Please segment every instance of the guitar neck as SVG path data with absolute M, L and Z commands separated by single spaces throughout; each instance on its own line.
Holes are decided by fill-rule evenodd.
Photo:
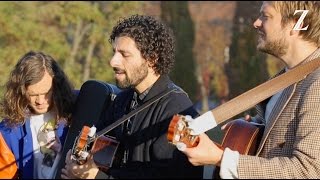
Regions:
M 261 89 L 257 87 L 258 91 L 253 89 L 249 91 L 234 98 L 227 102 L 222 104 L 214 109 L 211 110 L 217 124 L 223 123 L 225 121 L 249 109 L 253 107 L 258 103 L 269 97 L 270 96 L 265 94 L 267 93 L 263 93 L 261 92 L 264 91 L 268 91 L 265 89 Z M 256 93 L 254 92 L 257 92 L 257 91 L 262 93 Z
M 251 108 L 257 104 L 280 91 L 293 84 L 305 78 L 308 74 L 317 69 L 320 65 L 320 58 L 318 58 L 298 66 L 256 87 L 242 94 L 219 106 L 211 111 L 212 112 L 217 124 L 219 124 L 235 116 L 242 112 Z

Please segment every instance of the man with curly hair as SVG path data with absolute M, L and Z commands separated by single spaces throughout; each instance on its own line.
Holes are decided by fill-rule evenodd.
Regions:
M 67 77 L 52 57 L 41 52 L 34 52 L 32 51 L 25 54 L 16 64 L 10 75 L 1 104 L 1 116 L 5 118 L 0 122 L 0 178 L 45 179 L 52 179 L 55 174 L 57 164 L 60 158 L 60 152 L 63 145 L 68 123 L 72 109 L 75 97 L 72 87 Z
M 91 158 L 83 165 L 77 165 L 70 157 L 70 150 L 66 160 L 66 165 L 62 172 L 62 178 L 144 178 L 202 178 L 202 167 L 196 167 L 191 165 L 183 154 L 177 150 L 174 145 L 170 144 L 167 139 L 167 131 L 170 122 L 174 114 L 188 114 L 194 117 L 199 114 L 192 108 L 192 103 L 185 92 L 171 81 L 168 75 L 174 64 L 174 56 L 175 52 L 174 43 L 174 38 L 170 29 L 158 20 L 150 16 L 134 15 L 130 17 L 122 20 L 114 27 L 109 40 L 113 47 L 114 54 L 109 64 L 113 67 L 117 86 L 123 89 L 122 93 L 118 94 L 113 107 L 109 109 L 103 127 L 108 125 L 147 101 L 170 88 L 175 88 L 175 90 L 135 116 L 124 123 L 112 133 L 120 142 L 118 153 L 120 160 L 119 164 L 114 163 L 106 172 L 99 171 L 99 169 Z

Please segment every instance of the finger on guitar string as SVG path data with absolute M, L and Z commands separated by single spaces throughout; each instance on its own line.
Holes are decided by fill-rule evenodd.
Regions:
M 251 121 L 251 116 L 248 114 L 247 113 L 244 117 L 245 120 L 249 122 Z

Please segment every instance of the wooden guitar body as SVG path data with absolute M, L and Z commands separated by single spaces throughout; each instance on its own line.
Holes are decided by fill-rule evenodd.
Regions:
M 77 137 L 72 149 L 72 157 L 79 165 L 86 163 L 88 155 L 91 154 L 93 155 L 93 159 L 96 164 L 100 169 L 101 170 L 106 172 L 112 165 L 114 160 L 115 158 L 116 160 L 116 154 L 119 144 L 119 142 L 113 137 L 109 136 L 91 137 L 89 136 L 90 130 L 89 126 L 84 126 L 79 136 Z
M 263 128 L 264 126 L 256 124 L 250 123 L 244 120 L 237 119 L 229 122 L 224 130 L 225 134 L 221 144 L 216 143 L 220 148 L 224 149 L 227 147 L 232 150 L 236 150 L 241 154 L 247 155 L 251 155 L 255 154 L 259 144 L 260 139 L 263 133 Z M 192 135 L 190 133 L 191 130 L 189 128 L 185 116 L 181 115 L 175 115 L 172 119 L 169 126 L 167 136 L 168 141 L 174 144 L 178 142 L 182 142 L 188 146 L 186 147 L 196 147 L 199 141 L 198 136 Z
M 114 162 L 118 162 L 120 161 L 119 158 L 121 157 L 117 157 L 116 154 L 119 146 L 119 142 L 114 139 L 116 138 L 109 136 L 101 136 L 95 140 L 93 146 L 91 150 L 92 155 L 93 153 L 93 158 L 96 164 L 100 169 L 101 170 L 106 172 L 108 168 L 112 167 L 112 166 Z
M 235 150 L 244 155 L 254 155 L 259 145 L 260 140 L 263 134 L 263 127 L 265 126 L 259 125 L 255 125 L 246 121 L 238 119 L 228 123 L 227 127 L 224 130 L 225 134 L 221 144 L 221 146 L 223 149 L 227 147 L 231 149 L 231 150 Z
M 264 129 L 264 125 L 253 124 L 246 121 L 237 119 L 238 120 L 231 121 L 224 130 L 225 134 L 221 144 L 220 148 L 224 149 L 227 147 L 231 149 L 232 150 L 237 151 L 241 154 L 246 155 L 255 155 L 259 145 L 259 143 L 262 137 Z M 216 167 L 214 172 L 213 175 L 213 179 L 221 179 L 219 174 L 220 170 L 220 167 Z

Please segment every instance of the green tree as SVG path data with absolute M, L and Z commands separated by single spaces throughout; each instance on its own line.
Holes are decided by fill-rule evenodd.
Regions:
M 237 2 L 237 6 L 234 21 L 234 26 L 232 39 L 232 43 L 230 49 L 230 59 L 229 63 L 226 68 L 229 79 L 229 83 L 230 91 L 229 98 L 232 98 L 258 85 L 267 80 L 269 76 L 267 68 L 266 59 L 266 54 L 259 52 L 256 48 L 257 42 L 257 38 L 255 30 L 252 25 L 255 17 L 251 14 L 258 14 L 260 2 L 254 1 L 255 2 L 250 2 Z
M 2 94 L 4 84 L 7 80 L 8 74 L 20 57 L 27 52 L 31 50 L 42 51 L 54 57 L 69 76 L 76 88 L 80 88 L 83 82 L 89 79 L 98 79 L 113 83 L 114 79 L 112 69 L 108 66 L 108 61 L 113 55 L 112 49 L 108 41 L 108 37 L 113 27 L 120 17 L 124 17 L 133 14 L 141 13 L 143 2 L 117 2 L 89 1 L 69 2 L 65 1 L 45 2 L 33 1 L 31 2 L 0 2 L 0 24 L 1 28 L 0 35 L 0 93 Z
M 41 13 L 38 9 L 39 2 L 0 2 L 0 23 L 1 27 L 0 36 L 0 75 L 1 73 L 0 81 L 1 88 L 7 80 L 8 74 L 20 57 L 28 51 L 33 50 L 41 50 L 50 53 L 55 58 L 60 57 L 68 51 L 67 47 L 64 41 L 63 37 L 56 33 L 57 28 L 52 26 L 48 26 L 43 22 L 46 20 L 41 20 Z M 2 94 L 2 87 L 1 92 Z
M 192 100 L 195 100 L 197 91 L 197 82 L 195 74 L 195 63 L 192 51 L 194 43 L 194 29 L 193 24 L 188 8 L 188 2 L 186 1 L 181 2 L 173 1 L 161 1 L 161 17 L 173 30 L 176 40 L 176 62 L 173 70 L 171 73 L 172 79 L 187 92 Z
M 225 69 L 228 76 L 229 84 L 229 100 L 245 92 L 266 81 L 269 77 L 266 60 L 266 54 L 260 52 L 256 49 L 257 43 L 257 34 L 252 24 L 257 16 L 254 16 L 254 14 L 258 15 L 259 13 L 260 2 L 256 1 L 245 1 L 241 2 L 237 2 L 236 12 L 235 14 L 233 31 L 232 42 L 230 49 L 230 60 Z M 246 113 L 252 114 L 255 110 L 250 109 L 245 112 L 237 115 L 241 117 Z

